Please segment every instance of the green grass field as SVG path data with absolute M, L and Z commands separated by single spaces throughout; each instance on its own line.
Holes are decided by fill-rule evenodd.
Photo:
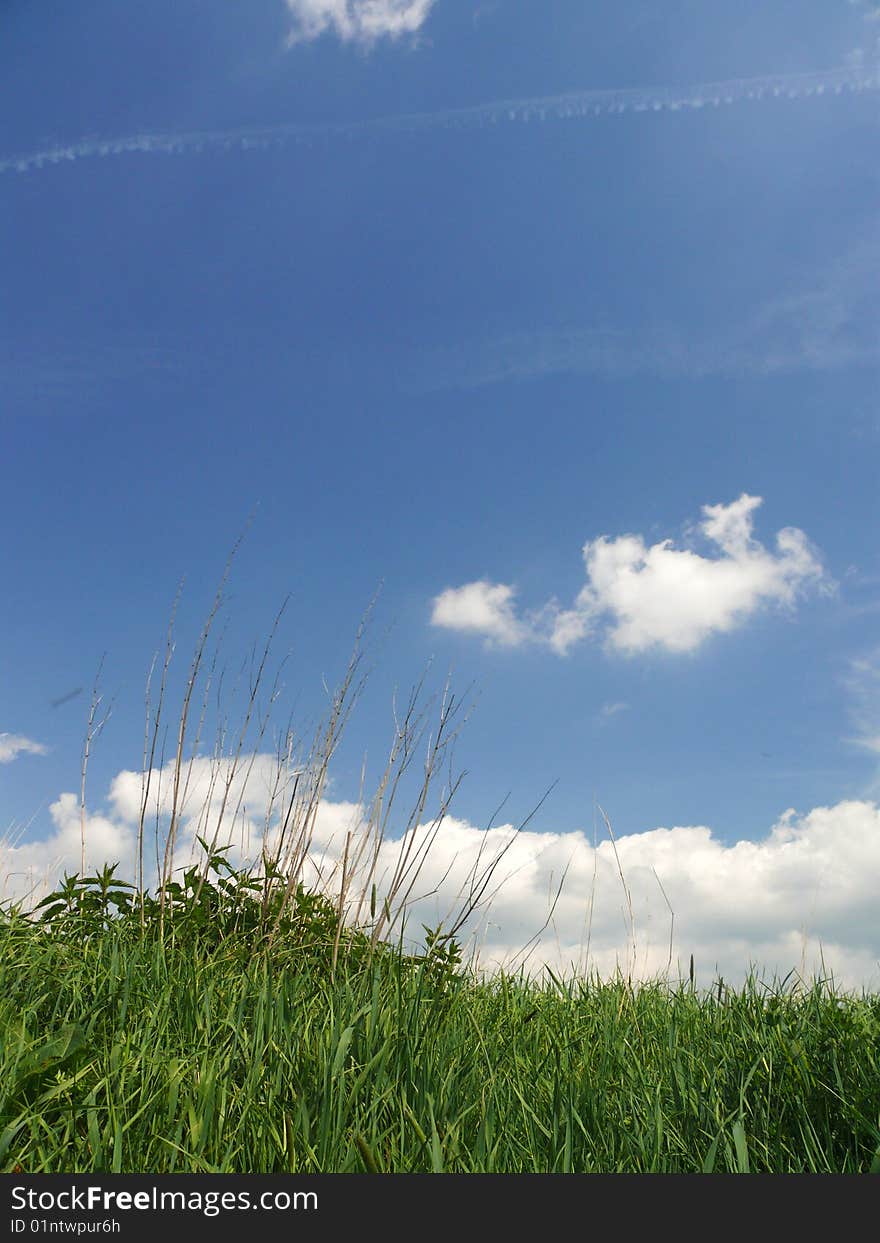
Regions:
M 828 986 L 771 989 L 753 980 L 738 992 L 609 982 L 474 978 L 457 965 L 454 942 L 417 957 L 371 944 L 361 933 L 343 936 L 332 968 L 333 907 L 305 896 L 272 940 L 258 931 L 258 899 L 230 891 L 227 901 L 211 882 L 159 932 L 157 904 L 141 921 L 136 903 L 105 884 L 101 901 L 99 878 L 41 924 L 10 915 L 0 925 L 0 1167 L 7 1172 L 760 1172 L 866 1172 L 880 1168 L 880 997 L 835 996 Z M 118 914 L 106 897 L 121 894 Z

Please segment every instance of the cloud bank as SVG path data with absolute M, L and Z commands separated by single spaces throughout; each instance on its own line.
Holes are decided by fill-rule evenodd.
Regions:
M 330 31 L 344 42 L 358 42 L 369 45 L 382 38 L 395 39 L 418 32 L 427 19 L 435 0 L 286 0 L 286 5 L 295 21 L 287 43 L 292 45 L 317 38 Z
M 841 988 L 876 987 L 880 966 L 880 930 L 876 918 L 876 896 L 880 882 L 880 808 L 875 802 L 848 800 L 800 814 L 789 808 L 756 839 L 724 844 L 705 825 L 655 827 L 611 838 L 605 830 L 516 831 L 510 824 L 485 830 L 461 818 L 447 816 L 432 843 L 410 900 L 408 929 L 434 924 L 459 908 L 474 874 L 495 858 L 499 861 L 483 907 L 462 931 L 463 940 L 481 968 L 581 970 L 608 976 L 619 970 L 641 979 L 686 977 L 693 954 L 697 983 L 708 988 L 720 973 L 729 984 L 741 983 L 752 966 L 768 978 L 795 971 L 805 978 L 830 971 Z M 65 867 L 78 870 L 80 853 L 79 799 L 65 792 L 50 808 L 54 831 L 45 839 L 0 846 L 0 874 L 5 898 L 19 896 Z M 248 777 L 242 770 L 233 779 L 219 838 L 236 843 L 235 858 L 254 858 L 277 830 L 278 814 L 266 816 L 278 763 L 275 755 L 258 755 Z M 88 813 L 86 827 L 88 866 L 121 861 L 120 875 L 132 875 L 142 774 L 124 770 L 110 783 L 104 814 Z M 363 829 L 365 811 L 358 803 L 321 801 L 303 879 L 333 892 L 346 846 Z M 195 834 L 217 815 L 224 776 L 207 759 L 193 762 L 178 861 L 184 865 Z M 385 841 L 380 850 L 376 877 L 380 903 L 403 846 L 422 842 L 432 829 L 424 823 L 402 839 Z M 172 764 L 151 774 L 160 795 L 154 811 L 164 824 L 172 779 Z M 250 818 L 232 810 L 244 804 L 261 810 Z
M 763 499 L 744 493 L 732 504 L 704 505 L 700 533 L 721 552 L 717 557 L 704 557 L 689 549 L 675 549 L 670 538 L 648 547 L 642 536 L 629 534 L 613 538 L 603 535 L 582 546 L 587 580 L 571 608 L 564 609 L 553 599 L 539 610 L 517 617 L 514 586 L 480 580 L 444 590 L 432 602 L 431 622 L 434 626 L 483 636 L 488 644 L 514 648 L 529 643 L 543 644 L 562 656 L 584 639 L 599 637 L 607 650 L 633 656 L 653 649 L 677 653 L 694 651 L 713 636 L 741 626 L 764 605 L 775 604 L 790 609 L 810 585 L 829 592 L 834 588 L 803 531 L 786 526 L 776 534 L 776 553 L 770 552 L 753 537 L 754 514 Z

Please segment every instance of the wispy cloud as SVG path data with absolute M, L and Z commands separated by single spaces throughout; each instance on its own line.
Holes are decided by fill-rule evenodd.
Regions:
M 98 409 L 118 409 L 121 395 L 133 386 L 163 391 L 192 375 L 195 367 L 200 374 L 217 364 L 194 344 L 184 349 L 179 340 L 163 343 L 122 339 L 114 344 L 97 346 L 93 342 L 70 340 L 45 340 L 31 346 L 0 342 L 0 371 L 4 376 L 4 414 L 13 415 L 19 412 L 68 416 Z
M 808 279 L 802 286 L 782 294 L 757 311 L 751 321 L 720 344 L 719 354 L 728 356 L 727 370 L 756 370 L 766 374 L 797 370 L 821 370 L 859 364 L 876 364 L 880 359 L 880 292 L 876 278 L 880 252 L 880 229 L 875 227 Z
M 417 33 L 427 20 L 436 0 L 286 0 L 286 4 L 295 22 L 288 41 L 291 45 L 315 39 L 329 31 L 345 42 L 358 42 L 369 45 L 382 38 L 398 39 L 403 36 Z
M 607 719 L 616 715 L 629 709 L 630 705 L 625 702 L 610 702 L 603 705 L 599 713 L 603 719 Z
M 587 637 L 601 638 L 607 650 L 631 655 L 655 649 L 671 652 L 692 652 L 711 637 L 742 625 L 765 604 L 776 604 L 790 609 L 809 585 L 829 593 L 835 588 L 803 530 L 786 526 L 776 534 L 776 553 L 770 552 L 753 536 L 754 514 L 763 499 L 744 493 L 732 504 L 705 505 L 698 532 L 721 552 L 717 557 L 705 557 L 690 549 L 675 549 L 670 538 L 648 547 L 641 535 L 601 536 L 586 543 L 582 551 L 588 580 L 570 609 L 564 609 L 553 599 L 539 609 L 518 618 L 514 607 L 515 587 L 484 580 L 446 589 L 433 600 L 431 622 L 436 626 L 481 635 L 489 642 L 514 648 L 530 641 L 548 646 L 561 656 Z
M 776 99 L 798 100 L 827 94 L 880 89 L 880 62 L 864 62 L 822 72 L 735 79 L 676 87 L 625 88 L 620 90 L 585 90 L 561 95 L 500 100 L 473 107 L 397 115 L 344 123 L 305 125 L 297 123 L 183 132 L 148 132 L 103 138 L 86 138 L 0 159 L 0 173 L 26 173 L 84 159 L 116 157 L 129 154 L 189 154 L 210 151 L 260 151 L 295 143 L 382 133 L 421 133 L 435 129 L 469 129 L 515 123 L 560 120 L 589 121 L 606 115 L 668 113 Z
M 605 830 L 516 831 L 510 824 L 485 830 L 460 818 L 446 817 L 427 854 L 410 909 L 410 929 L 435 923 L 457 908 L 475 865 L 501 856 L 486 905 L 461 933 L 483 966 L 579 968 L 610 975 L 620 968 L 638 978 L 685 974 L 693 953 L 698 983 L 709 985 L 718 972 L 731 984 L 741 981 L 752 965 L 771 974 L 831 972 L 843 987 L 876 986 L 880 941 L 875 912 L 880 873 L 880 809 L 874 802 L 849 800 L 799 813 L 790 808 L 767 830 L 755 831 L 754 839 L 725 844 L 705 825 L 657 827 L 616 835 L 616 851 Z M 51 806 L 53 829 L 49 837 L 0 847 L 0 890 L 9 898 L 50 883 L 61 868 L 79 869 L 80 829 L 79 797 L 65 792 Z M 120 876 L 133 874 L 141 774 L 122 771 L 111 784 L 105 814 L 87 813 L 86 827 L 89 867 L 120 860 Z M 249 773 L 235 777 L 229 808 L 243 799 L 255 812 L 251 819 L 227 811 L 221 838 L 241 842 L 238 858 L 258 858 L 267 822 L 270 837 L 278 820 L 264 816 L 265 794 L 277 761 L 275 755 L 259 755 Z M 324 800 L 319 807 L 305 881 L 323 876 L 331 893 L 342 859 L 365 820 L 359 804 Z M 197 760 L 181 834 L 182 846 L 203 830 L 206 802 L 225 779 Z M 430 830 L 422 824 L 407 839 L 387 840 L 382 846 L 375 875 L 380 902 L 401 848 L 416 846 Z M 166 816 L 173 773 L 168 765 L 153 777 L 166 779 L 158 813 Z
M 472 25 L 477 26 L 483 22 L 495 17 L 501 7 L 502 0 L 484 0 L 481 2 L 478 0 L 472 16 Z
M 848 0 L 850 6 L 859 10 L 865 20 L 869 22 L 880 22 L 880 5 L 873 0 Z
M 851 700 L 850 715 L 857 732 L 843 740 L 877 757 L 878 763 L 871 778 L 866 785 L 867 792 L 873 795 L 880 792 L 880 646 L 851 660 L 842 682 Z
M 9 763 L 15 760 L 20 754 L 27 754 L 44 755 L 48 753 L 48 749 L 45 745 L 23 736 L 5 732 L 0 734 L 0 764 Z
M 414 391 L 467 388 L 560 374 L 597 375 L 613 379 L 643 374 L 661 377 L 699 379 L 712 376 L 769 376 L 789 373 L 825 371 L 880 363 L 880 285 L 876 279 L 880 257 L 880 231 L 877 227 L 791 289 L 775 294 L 732 327 L 688 329 L 672 323 L 646 330 L 619 325 L 547 326 L 424 349 L 402 372 L 406 386 Z

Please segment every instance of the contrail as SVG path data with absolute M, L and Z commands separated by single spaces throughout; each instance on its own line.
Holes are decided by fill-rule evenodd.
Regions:
M 811 73 L 735 79 L 680 87 L 631 88 L 616 90 L 588 90 L 543 97 L 498 101 L 466 108 L 398 115 L 353 122 L 314 124 L 280 124 L 267 127 L 179 132 L 149 132 L 113 138 L 86 137 L 73 143 L 0 159 L 0 173 L 24 173 L 67 162 L 127 154 L 179 154 L 204 151 L 263 150 L 291 143 L 307 144 L 315 140 L 387 133 L 416 133 L 434 129 L 477 128 L 507 123 L 588 118 L 618 114 L 673 112 L 776 98 L 801 99 L 813 96 L 880 89 L 880 61 L 876 65 L 841 68 Z

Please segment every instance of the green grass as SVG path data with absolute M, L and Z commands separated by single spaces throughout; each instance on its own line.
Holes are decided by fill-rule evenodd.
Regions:
M 348 935 L 332 969 L 332 906 L 312 901 L 289 915 L 271 945 L 241 925 L 258 898 L 231 891 L 224 914 L 215 893 L 214 924 L 197 918 L 205 891 L 159 933 L 157 911 L 141 925 L 136 902 L 70 905 L 40 923 L 9 913 L 0 927 L 0 1167 L 4 1172 L 701 1172 L 865 1172 L 880 1167 L 880 998 L 835 995 L 827 985 L 773 990 L 752 980 L 740 991 L 611 982 L 473 978 L 456 964 L 454 942 L 416 958 L 389 948 L 371 952 L 368 936 Z M 98 877 L 80 893 L 99 893 Z

